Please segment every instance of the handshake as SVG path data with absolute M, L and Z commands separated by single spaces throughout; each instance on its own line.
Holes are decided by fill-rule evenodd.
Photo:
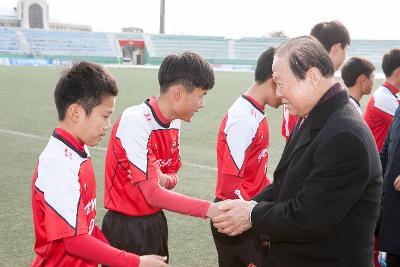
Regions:
M 256 202 L 252 201 L 247 201 L 240 199 L 233 200 L 227 200 L 215 203 L 211 203 L 207 212 L 207 217 L 211 219 L 213 223 L 214 227 L 218 229 L 218 232 L 231 236 L 235 236 L 240 234 L 252 227 L 250 219 L 251 211 L 256 204 Z

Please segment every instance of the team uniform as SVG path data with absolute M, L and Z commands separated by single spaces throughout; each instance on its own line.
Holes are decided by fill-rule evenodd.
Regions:
M 361 107 L 359 101 L 358 101 L 353 97 L 349 95 L 350 104 L 351 102 L 356 109 L 361 116 L 362 114 Z
M 391 123 L 396 110 L 399 105 L 399 95 L 398 97 L 399 90 L 388 82 L 384 82 L 384 84 L 378 88 L 368 102 L 366 108 L 364 115 L 364 119 L 368 125 L 371 130 L 377 145 L 379 152 L 382 147 Z
M 33 176 L 32 187 L 32 202 L 33 218 L 36 240 L 34 248 L 36 257 L 31 266 L 97 266 L 97 263 L 71 254 L 66 243 L 70 238 L 79 236 L 83 237 L 89 235 L 97 239 L 94 243 L 89 237 L 89 243 L 98 247 L 99 243 L 105 245 L 115 252 L 115 250 L 109 246 L 107 241 L 96 224 L 96 183 L 89 153 L 87 146 L 76 141 L 68 132 L 56 127 L 46 147 L 40 156 Z M 125 259 L 124 264 L 131 264 L 135 261 L 137 267 L 140 259 L 136 256 L 136 258 Z M 71 247 L 79 246 L 75 244 Z
M 218 178 L 216 188 L 216 201 L 241 198 L 248 200 L 258 193 L 270 183 L 267 177 L 268 156 L 269 134 L 267 121 L 264 112 L 264 107 L 258 104 L 255 100 L 248 96 L 241 95 L 230 108 L 221 123 L 218 134 L 217 150 L 218 172 Z M 219 266 L 251 266 L 250 263 L 261 267 L 266 260 L 264 252 L 259 240 L 255 238 L 252 231 L 250 230 L 236 237 L 231 237 L 221 234 L 211 224 L 211 228 L 218 253 L 219 259 Z
M 163 208 L 185 214 L 200 217 L 205 217 L 209 206 L 208 202 L 190 198 L 168 190 L 173 188 L 178 180 L 177 173 L 181 166 L 179 148 L 180 120 L 167 121 L 161 113 L 154 97 L 140 105 L 131 107 L 125 110 L 115 124 L 112 131 L 108 147 L 105 166 L 105 190 L 104 207 L 109 210 L 103 220 L 102 228 L 104 233 L 111 245 L 140 255 L 145 254 L 155 254 L 168 256 L 168 231 L 166 219 L 161 209 Z M 171 177 L 167 182 L 166 189 L 159 187 L 157 169 Z M 128 169 L 131 173 L 131 179 L 128 178 Z
M 286 104 L 282 105 L 283 109 L 282 127 L 281 132 L 283 137 L 285 137 L 286 141 L 287 141 L 298 119 L 298 117 L 296 116 L 290 115 L 289 110 L 288 111 Z

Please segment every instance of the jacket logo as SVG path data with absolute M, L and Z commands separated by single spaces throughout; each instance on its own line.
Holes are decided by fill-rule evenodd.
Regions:
M 176 136 L 173 136 L 172 139 L 174 140 L 171 147 L 171 153 L 174 153 L 177 147 L 177 143 Z
M 73 153 L 69 152 L 68 148 L 65 148 L 64 152 L 64 156 L 67 158 L 71 159 L 72 161 L 72 154 Z
M 156 162 L 156 164 L 159 165 L 157 166 L 161 168 L 166 166 L 170 166 L 172 162 L 172 161 L 171 157 L 170 159 L 162 160 L 164 159 L 158 159 Z
M 144 116 L 147 121 L 150 121 L 151 120 L 151 116 L 149 112 L 147 113 L 145 113 Z
M 268 149 L 266 148 L 264 148 L 260 153 L 258 156 L 258 163 L 260 163 L 261 159 L 267 156 L 268 152 Z

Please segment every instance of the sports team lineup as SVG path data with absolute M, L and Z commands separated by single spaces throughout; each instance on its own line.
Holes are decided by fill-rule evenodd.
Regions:
M 4 266 L 129 266 L 142 267 L 165 266 L 275 267 L 340 267 L 345 266 L 386 267 L 400 266 L 400 217 L 398 210 L 400 192 L 400 114 L 398 110 L 400 90 L 400 47 L 394 47 L 386 51 L 379 66 L 366 57 L 348 56 L 351 34 L 343 23 L 336 20 L 314 24 L 308 35 L 285 39 L 281 45 L 265 47 L 252 72 L 222 72 L 213 70 L 213 63 L 199 53 L 188 51 L 170 54 L 162 58 L 159 68 L 113 68 L 88 60 L 79 60 L 62 67 L 30 67 L 0 66 L 0 78 L 3 95 L 0 129 L 4 179 L 1 203 L 11 203 L 3 210 L 0 222 L 4 239 Z M 383 80 L 376 78 L 376 71 L 381 68 Z

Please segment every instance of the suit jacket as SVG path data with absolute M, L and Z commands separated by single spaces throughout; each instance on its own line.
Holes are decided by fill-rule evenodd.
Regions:
M 393 184 L 398 175 L 400 175 L 400 109 L 397 109 L 384 144 L 380 154 L 381 163 L 384 176 L 383 183 L 383 189 L 381 209 L 379 229 L 379 250 L 389 252 L 400 256 L 400 214 L 399 210 L 400 204 L 400 192 L 396 191 Z
M 364 267 L 373 266 L 373 234 L 378 215 L 382 183 L 382 176 L 378 153 L 372 134 L 367 126 L 350 102 L 346 91 L 341 91 L 314 107 L 299 129 L 293 133 L 284 149 L 283 153 L 274 173 L 274 181 L 254 198 L 258 203 L 253 209 L 251 216 L 254 231 L 263 240 L 270 241 L 268 267 L 325 267 L 329 266 L 346 267 Z

